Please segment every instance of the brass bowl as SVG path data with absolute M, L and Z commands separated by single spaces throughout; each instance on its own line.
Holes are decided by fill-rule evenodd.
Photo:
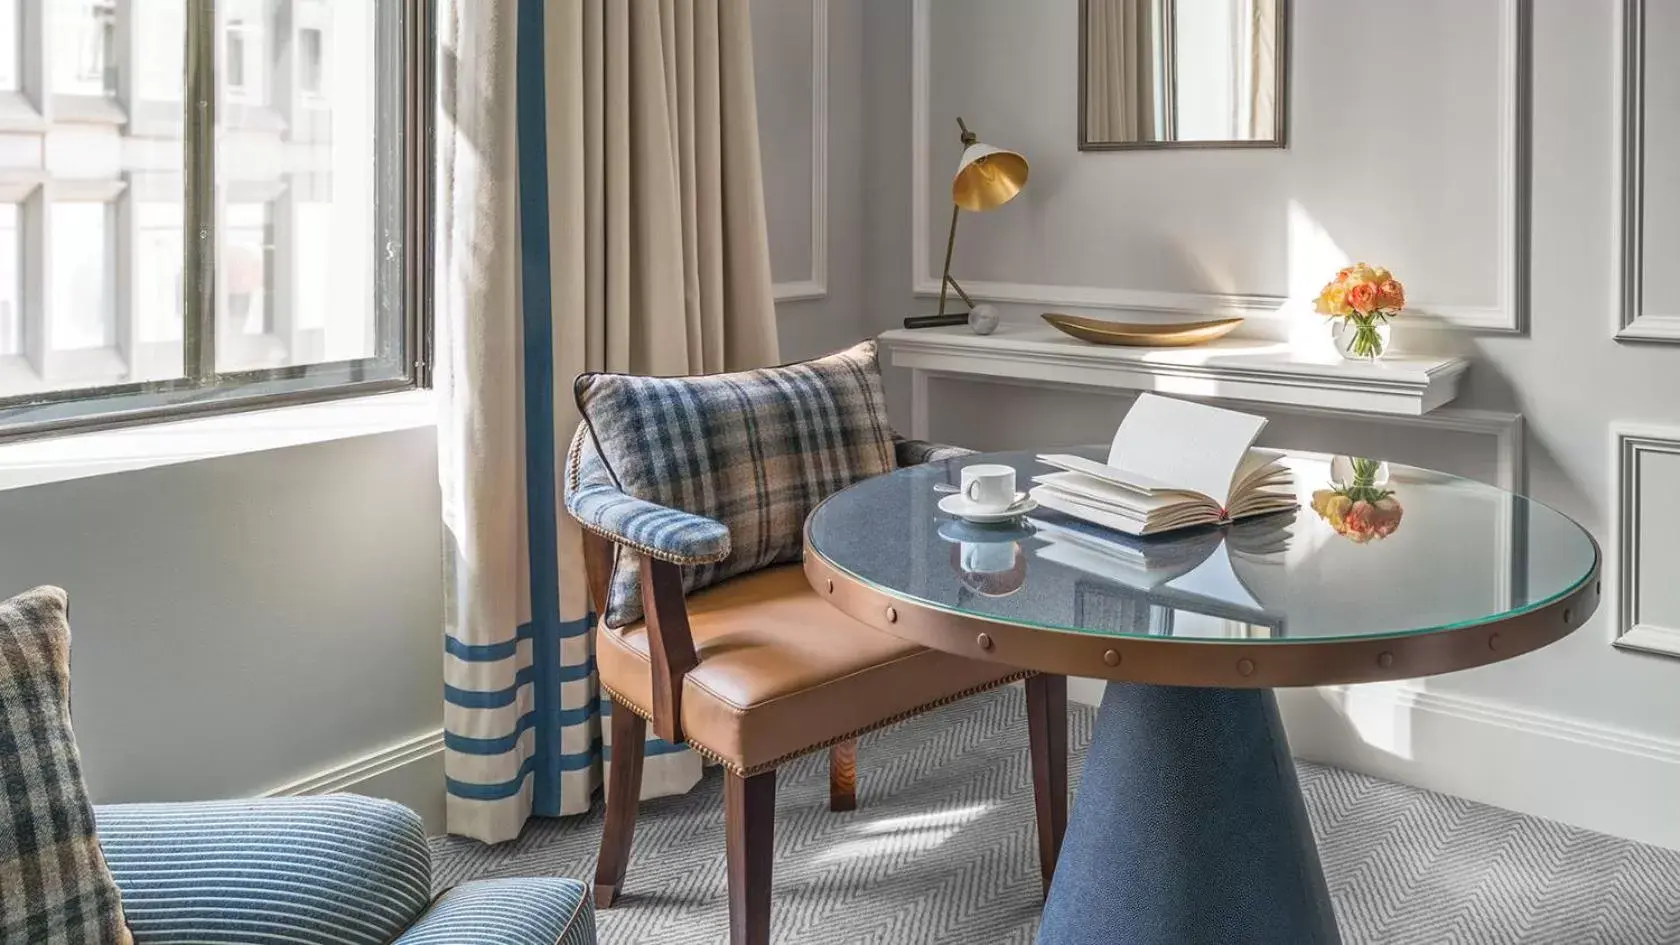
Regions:
M 1242 323 L 1243 318 L 1229 318 L 1203 321 L 1171 323 L 1123 323 L 1047 311 L 1040 316 L 1055 328 L 1077 339 L 1101 345 L 1152 347 L 1175 347 L 1197 345 L 1223 337 Z

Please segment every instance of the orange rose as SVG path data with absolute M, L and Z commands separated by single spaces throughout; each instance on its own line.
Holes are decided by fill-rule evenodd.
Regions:
M 1376 514 L 1375 524 L 1376 536 L 1380 538 L 1385 538 L 1394 532 L 1398 527 L 1403 517 L 1403 509 L 1394 497 L 1390 496 L 1378 500 L 1374 506 Z
M 1401 283 L 1392 279 L 1387 279 L 1378 286 L 1377 291 L 1378 301 L 1377 306 L 1381 311 L 1397 312 L 1404 308 L 1406 301 L 1405 290 Z
M 1378 294 L 1377 287 L 1369 282 L 1362 282 L 1348 288 L 1346 295 L 1346 301 L 1349 306 L 1361 315 L 1368 315 L 1377 310 L 1378 306 Z

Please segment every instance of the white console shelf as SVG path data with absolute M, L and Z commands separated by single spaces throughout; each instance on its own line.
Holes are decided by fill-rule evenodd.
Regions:
M 1395 356 L 1376 363 L 1341 360 L 1333 351 L 1322 354 L 1295 350 L 1288 343 L 1225 339 L 1204 345 L 1181 348 L 1148 348 L 1101 346 L 1079 341 L 1049 327 L 1005 323 L 990 335 L 976 335 L 965 327 L 886 331 L 879 338 L 893 365 L 913 370 L 915 425 L 925 426 L 928 377 L 963 377 L 1042 386 L 1123 389 L 1288 407 L 1419 417 L 1454 399 L 1468 362 L 1461 358 Z

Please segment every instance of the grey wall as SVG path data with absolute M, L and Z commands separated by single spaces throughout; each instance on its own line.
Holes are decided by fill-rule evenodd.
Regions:
M 441 544 L 434 433 L 418 428 L 0 491 L 0 594 L 52 583 L 68 589 L 72 616 L 74 720 L 88 783 L 96 801 L 171 800 L 239 796 L 262 792 L 432 731 L 441 726 Z M 429 792 L 392 784 L 390 792 L 431 815 L 441 806 L 441 780 Z
M 864 260 L 866 196 L 875 175 L 866 173 L 867 150 L 862 146 L 866 102 L 860 93 L 866 70 L 864 4 L 851 0 L 753 0 L 754 49 L 772 266 L 779 293 L 800 291 L 817 297 L 778 301 L 782 356 L 789 361 L 845 347 L 871 334 L 863 316 L 867 301 Z M 817 109 L 819 87 L 813 82 L 812 65 L 819 52 L 827 57 L 826 114 Z M 827 241 L 822 265 L 813 265 L 813 192 Z M 826 141 L 826 174 L 814 172 L 812 123 L 815 118 Z M 819 273 L 825 275 L 815 292 L 801 287 Z

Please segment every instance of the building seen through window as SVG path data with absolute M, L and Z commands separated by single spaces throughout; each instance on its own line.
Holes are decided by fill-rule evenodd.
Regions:
M 188 156 L 195 145 L 183 115 L 190 10 L 186 0 L 0 0 L 0 116 L 36 121 L 40 146 L 0 148 L 0 436 L 20 406 L 62 398 L 61 392 L 189 382 L 199 372 L 290 371 L 362 379 L 412 371 L 401 250 L 406 227 L 401 97 L 414 59 L 401 55 L 405 16 L 420 0 L 215 0 L 216 35 L 194 40 L 214 43 L 217 128 L 213 137 L 215 180 L 202 182 L 213 222 L 214 297 L 199 304 L 187 268 Z M 212 338 L 213 356 L 196 366 L 187 363 L 193 337 Z M 195 306 L 206 313 L 202 330 L 190 322 Z M 35 42 L 47 49 L 45 57 L 21 54 Z

